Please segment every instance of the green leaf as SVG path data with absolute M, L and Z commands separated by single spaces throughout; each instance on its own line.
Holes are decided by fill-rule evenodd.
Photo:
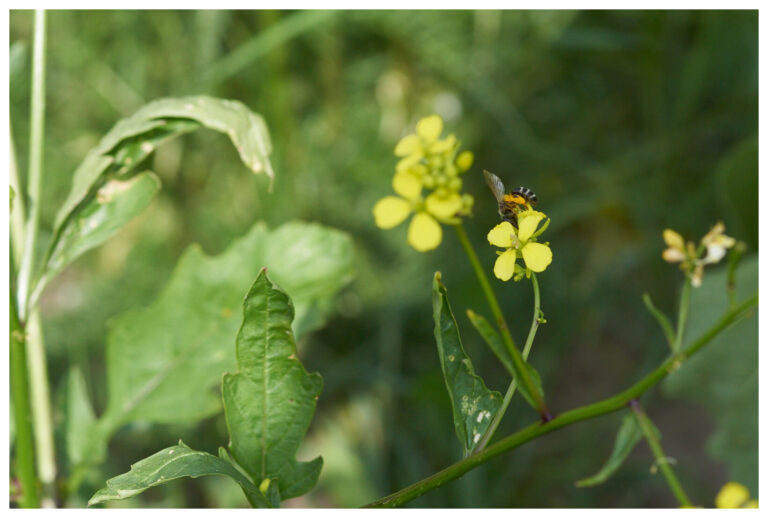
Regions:
M 670 374 L 661 386 L 667 396 L 681 397 L 700 404 L 710 415 L 714 423 L 714 432 L 707 442 L 707 451 L 715 459 L 725 463 L 728 469 L 727 479 L 737 481 L 747 486 L 752 494 L 757 494 L 758 465 L 758 317 L 756 309 L 753 314 L 736 323 L 716 337 L 706 348 L 686 362 L 681 369 Z M 685 336 L 686 344 L 699 337 L 728 309 L 729 301 L 726 290 L 727 278 L 727 266 L 705 272 L 701 287 L 692 290 L 687 330 Z M 758 259 L 756 255 L 744 258 L 735 275 L 736 300 L 741 301 L 754 294 L 758 286 Z
M 112 178 L 102 186 L 94 197 L 88 199 L 64 228 L 58 237 L 55 247 L 51 252 L 47 262 L 45 276 L 50 279 L 57 274 L 76 258 L 107 240 L 124 225 L 146 208 L 160 188 L 160 181 L 152 172 L 143 172 L 127 179 Z
M 271 507 L 270 503 L 254 484 L 224 457 L 220 458 L 204 452 L 195 451 L 180 441 L 178 445 L 166 448 L 132 465 L 130 471 L 108 480 L 105 487 L 93 495 L 87 504 L 90 506 L 108 501 L 129 498 L 150 488 L 179 478 L 188 477 L 194 478 L 207 475 L 227 475 L 239 484 L 253 507 L 266 508 Z
M 202 126 L 228 135 L 245 165 L 255 172 L 265 172 L 271 179 L 274 175 L 268 157 L 272 150 L 267 128 L 262 118 L 240 102 L 204 96 L 192 96 L 177 98 L 167 98 L 154 101 L 142 107 L 133 115 L 118 122 L 87 155 L 74 174 L 73 185 L 68 197 L 56 216 L 55 227 L 59 228 L 76 206 L 80 204 L 108 170 L 125 174 L 156 148 L 158 144 Z
M 470 359 L 465 352 L 462 345 L 457 324 L 448 302 L 446 289 L 441 280 L 440 272 L 436 272 L 433 283 L 433 313 L 435 325 L 434 333 L 445 382 L 452 406 L 454 423 L 457 436 L 463 448 L 464 455 L 468 454 L 486 431 L 502 402 L 501 394 L 488 389 L 482 379 L 475 373 Z
M 535 401 L 524 385 L 518 382 L 511 356 L 498 333 L 483 316 L 477 314 L 468 309 L 467 314 L 472 324 L 485 341 L 494 354 L 499 360 L 516 382 L 517 388 L 532 408 L 537 409 Z M 532 381 L 538 390 L 540 394 L 544 395 L 540 374 L 531 364 L 526 362 L 525 364 Z
M 45 266 L 35 290 L 38 296 L 48 281 L 82 253 L 100 244 L 111 236 L 149 203 L 159 187 L 159 180 L 152 175 L 154 185 L 150 185 L 145 172 L 135 186 L 132 182 L 132 172 L 148 155 L 165 142 L 203 126 L 228 135 L 245 165 L 255 172 L 264 172 L 272 179 L 274 175 L 268 158 L 272 148 L 267 129 L 263 119 L 239 102 L 202 96 L 160 99 L 144 106 L 133 115 L 118 122 L 86 156 L 75 172 L 71 191 L 56 216 L 53 237 L 44 262 Z M 121 189 L 132 191 L 116 197 L 110 209 L 102 207 L 104 191 L 113 194 Z
M 67 383 L 65 439 L 68 459 L 71 465 L 89 464 L 97 462 L 104 457 L 106 444 L 101 434 L 101 429 L 96 426 L 96 420 L 86 389 L 85 381 L 80 370 L 73 367 L 68 374 Z
M 262 267 L 268 267 L 272 278 L 279 282 L 294 299 L 297 317 L 295 329 L 297 336 L 322 322 L 327 309 L 337 292 L 351 280 L 352 246 L 347 234 L 315 224 L 292 222 L 270 232 L 263 224 L 254 225 L 248 234 L 237 240 L 222 254 L 214 257 L 207 256 L 194 244 L 182 255 L 170 280 L 154 303 L 145 308 L 128 311 L 113 321 L 107 340 L 106 359 L 107 363 L 108 399 L 106 410 L 99 422 L 106 440 L 121 424 L 139 420 L 160 423 L 171 423 L 201 419 L 217 412 L 221 409 L 217 388 L 223 374 L 236 368 L 231 349 L 241 323 L 237 313 L 247 289 Z
M 610 456 L 599 472 L 590 477 L 577 481 L 575 485 L 578 487 L 590 487 L 598 485 L 604 482 L 617 471 L 634 448 L 639 441 L 643 438 L 643 434 L 635 416 L 630 414 L 625 416 L 619 429 L 616 438 L 613 450 Z
M 262 271 L 249 291 L 244 303 L 243 322 L 237 337 L 236 351 L 238 371 L 224 376 L 222 386 L 226 420 L 230 434 L 230 448 L 233 456 L 257 484 L 270 478 L 270 485 L 277 483 L 281 499 L 286 499 L 302 495 L 315 485 L 322 466 L 322 456 L 306 463 L 297 461 L 295 455 L 312 419 L 316 403 L 322 388 L 322 379 L 318 373 L 308 374 L 296 356 L 296 347 L 291 329 L 294 312 L 293 306 L 288 296 L 268 279 L 266 271 Z

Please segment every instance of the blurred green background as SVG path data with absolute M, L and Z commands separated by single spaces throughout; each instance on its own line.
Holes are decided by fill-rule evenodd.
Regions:
M 326 382 L 302 457 L 322 453 L 326 464 L 317 489 L 287 506 L 357 506 L 416 481 L 460 458 L 432 333 L 430 291 L 433 271 L 441 269 L 469 354 L 490 388 L 504 391 L 508 379 L 465 318 L 466 308 L 489 313 L 456 237 L 448 228 L 440 249 L 422 255 L 405 244 L 406 225 L 385 232 L 374 227 L 371 209 L 378 199 L 391 193 L 395 143 L 423 116 L 435 112 L 475 155 L 475 164 L 465 177 L 465 189 L 476 197 L 475 215 L 465 226 L 489 271 L 496 255 L 484 237 L 499 216 L 480 172 L 488 168 L 510 184 L 532 187 L 552 222 L 548 234 L 555 260 L 540 280 L 547 323 L 539 332 L 530 360 L 541 373 L 551 409 L 557 412 L 617 393 L 659 363 L 668 352 L 662 334 L 641 303 L 643 291 L 672 316 L 682 279 L 676 267 L 661 261 L 661 231 L 669 226 L 696 241 L 719 219 L 757 254 L 758 23 L 756 11 L 587 11 L 294 12 L 278 11 L 51 11 L 49 15 L 43 225 L 48 231 L 77 163 L 114 123 L 155 98 L 201 93 L 240 100 L 266 118 L 274 144 L 275 187 L 270 195 L 266 179 L 249 174 L 224 136 L 202 130 L 159 149 L 150 160 L 164 187 L 149 209 L 105 245 L 83 256 L 48 288 L 42 303 L 54 404 L 69 366 L 81 366 L 98 412 L 105 403 L 104 342 L 110 319 L 130 308 L 148 305 L 163 287 L 183 249 L 194 242 L 213 255 L 261 219 L 272 228 L 292 219 L 315 221 L 350 232 L 355 242 L 357 280 L 338 297 L 336 316 L 299 345 L 306 369 L 320 372 Z M 648 474 L 653 458 L 642 443 L 612 480 L 594 489 L 576 489 L 573 481 L 595 473 L 608 456 L 621 414 L 569 427 L 490 462 L 410 505 L 438 507 L 635 507 L 676 505 L 661 476 Z M 717 491 L 736 472 L 757 496 L 757 471 L 713 451 L 707 441 L 717 432 L 716 411 L 705 399 L 653 390 L 642 401 L 663 435 L 663 445 L 694 502 L 711 507 Z M 200 422 L 167 426 L 130 425 L 110 442 L 108 462 L 89 471 L 79 492 L 66 505 L 82 506 L 105 479 L 127 470 L 130 464 L 181 439 L 194 448 L 213 452 L 227 437 L 223 415 Z M 20 171 L 26 171 L 32 12 L 10 11 L 10 115 Z M 171 483 L 120 503 L 126 506 L 245 506 L 239 487 L 227 480 L 214 477 Z M 525 338 L 533 298 L 528 285 L 493 281 L 517 341 Z M 536 415 L 516 397 L 497 437 L 531 423 Z M 757 445 L 756 393 L 753 404 L 731 418 L 746 420 L 746 446 Z M 70 476 L 64 457 L 59 459 L 63 478 Z

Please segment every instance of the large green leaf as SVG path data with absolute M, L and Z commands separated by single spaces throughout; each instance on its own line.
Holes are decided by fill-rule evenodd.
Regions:
M 687 398 L 701 404 L 714 421 L 715 430 L 707 443 L 707 451 L 716 459 L 725 463 L 728 468 L 728 479 L 737 481 L 747 486 L 753 495 L 757 493 L 758 465 L 758 319 L 756 310 L 752 315 L 735 324 L 718 335 L 707 348 L 687 361 L 681 369 L 670 374 L 661 387 L 667 395 Z M 701 287 L 692 290 L 690 313 L 685 342 L 695 339 L 710 327 L 728 308 L 729 301 L 726 290 L 727 267 L 706 272 Z M 758 259 L 755 255 L 743 261 L 735 274 L 736 300 L 743 300 L 756 292 L 758 284 Z
M 234 370 L 236 364 L 230 350 L 240 324 L 236 309 L 242 302 L 245 291 L 262 267 L 268 267 L 272 278 L 279 282 L 294 299 L 297 318 L 294 328 L 297 337 L 322 322 L 327 307 L 337 291 L 351 280 L 352 246 L 347 234 L 315 224 L 292 222 L 270 232 L 263 224 L 256 224 L 248 234 L 237 240 L 222 254 L 214 257 L 206 256 L 198 246 L 191 246 L 182 256 L 169 282 L 152 305 L 124 313 L 113 322 L 107 341 L 108 404 L 99 424 L 106 440 L 121 424 L 138 420 L 165 423 L 199 419 L 217 412 L 221 405 L 216 389 L 223 373 Z
M 601 469 L 594 475 L 590 477 L 582 479 L 576 482 L 576 487 L 590 487 L 601 484 L 616 472 L 637 444 L 642 439 L 643 434 L 635 416 L 630 414 L 624 417 L 617 434 L 613 450 L 610 456 Z
M 105 487 L 94 494 L 88 503 L 89 506 L 112 500 L 128 498 L 140 493 L 151 487 L 184 477 L 197 477 L 209 475 L 227 475 L 237 482 L 242 488 L 247 498 L 253 507 L 264 508 L 272 507 L 271 503 L 250 480 L 241 473 L 227 458 L 224 452 L 220 450 L 220 457 L 191 449 L 180 440 L 178 445 L 166 448 L 132 465 L 130 471 L 108 480 Z
M 464 454 L 468 454 L 486 431 L 502 402 L 501 394 L 488 389 L 482 379 L 475 373 L 470 359 L 463 349 L 457 324 L 448 302 L 446 289 L 441 280 L 440 271 L 434 276 L 432 298 L 435 327 L 434 332 L 445 382 L 452 406 L 454 423 L 457 436 L 463 448 Z
M 36 297 L 53 276 L 81 254 L 105 241 L 147 205 L 157 191 L 158 185 L 150 185 L 147 175 L 139 175 L 143 178 L 132 183 L 131 175 L 147 156 L 165 142 L 203 126 L 228 135 L 245 165 L 255 172 L 265 172 L 270 178 L 274 176 L 269 159 L 272 147 L 264 120 L 240 102 L 203 96 L 188 97 L 160 99 L 144 106 L 133 115 L 118 122 L 87 155 L 75 171 L 71 191 L 56 216 L 53 236 L 35 292 Z M 109 208 L 104 206 L 105 192 L 110 198 Z M 155 177 L 151 177 L 155 184 L 159 183 Z
M 281 500 L 303 495 L 315 485 L 322 466 L 322 456 L 306 463 L 297 461 L 295 455 L 311 421 L 322 386 L 322 379 L 318 373 L 308 374 L 296 356 L 296 348 L 291 327 L 294 314 L 293 306 L 288 296 L 267 277 L 266 271 L 261 271 L 245 299 L 243 323 L 237 337 L 237 372 L 224 375 L 222 387 L 226 419 L 230 435 L 230 449 L 235 459 L 258 484 L 267 479 L 277 482 Z
M 532 408 L 537 409 L 535 401 L 524 385 L 518 382 L 512 358 L 508 350 L 503 343 L 501 336 L 499 334 L 484 317 L 468 309 L 467 314 L 472 324 L 498 359 L 507 370 L 515 381 L 516 387 L 520 392 Z M 544 395 L 541 377 L 537 370 L 529 363 L 525 363 L 530 377 L 540 394 Z

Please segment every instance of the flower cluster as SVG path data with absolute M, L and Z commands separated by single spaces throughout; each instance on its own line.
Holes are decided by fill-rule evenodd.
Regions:
M 517 230 L 509 221 L 504 221 L 496 226 L 488 233 L 487 238 L 490 244 L 507 250 L 498 253 L 499 255 L 494 266 L 494 275 L 503 281 L 507 281 L 511 278 L 516 281 L 522 280 L 523 276 L 530 277 L 531 272 L 539 273 L 545 270 L 552 261 L 552 251 L 547 243 L 538 243 L 537 238 L 547 227 L 550 221 L 543 212 L 528 209 L 517 213 L 518 226 Z M 525 268 L 516 263 L 518 258 L 522 258 L 525 264 Z M 543 226 L 538 225 L 544 220 Z
M 717 508 L 740 508 L 745 509 L 754 508 L 758 508 L 758 501 L 755 499 L 749 499 L 749 490 L 741 484 L 736 482 L 727 482 L 721 489 L 716 497 L 715 504 Z
M 663 230 L 663 238 L 668 247 L 662 252 L 662 258 L 669 263 L 680 263 L 681 270 L 690 277 L 692 286 L 699 287 L 702 281 L 703 271 L 705 265 L 718 263 L 725 255 L 727 249 L 733 247 L 736 243 L 735 239 L 724 234 L 725 227 L 722 222 L 718 222 L 701 240 L 698 248 L 690 241 L 686 243 L 680 234 L 670 229 Z
M 423 252 L 436 248 L 442 240 L 442 230 L 440 223 L 450 224 L 458 222 L 458 217 L 470 213 L 474 201 L 470 195 L 461 193 L 462 183 L 460 175 L 468 170 L 473 162 L 473 154 L 469 151 L 458 152 L 460 145 L 453 133 L 440 140 L 443 129 L 443 119 L 436 114 L 420 119 L 416 127 L 416 133 L 404 137 L 395 147 L 394 154 L 401 158 L 396 166 L 392 184 L 397 196 L 388 196 L 378 201 L 373 210 L 376 226 L 385 229 L 392 228 L 403 222 L 410 214 L 415 213 L 408 230 L 407 241 L 416 250 Z M 431 191 L 424 197 L 424 189 Z

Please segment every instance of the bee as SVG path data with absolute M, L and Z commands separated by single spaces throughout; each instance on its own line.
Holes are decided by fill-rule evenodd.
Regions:
M 531 189 L 524 187 L 519 187 L 512 190 L 509 194 L 505 194 L 505 189 L 501 180 L 495 175 L 484 169 L 484 176 L 487 183 L 498 203 L 499 209 L 499 214 L 502 220 L 510 222 L 516 228 L 518 227 L 517 214 L 525 209 L 530 209 L 537 204 L 538 200 L 535 194 Z

